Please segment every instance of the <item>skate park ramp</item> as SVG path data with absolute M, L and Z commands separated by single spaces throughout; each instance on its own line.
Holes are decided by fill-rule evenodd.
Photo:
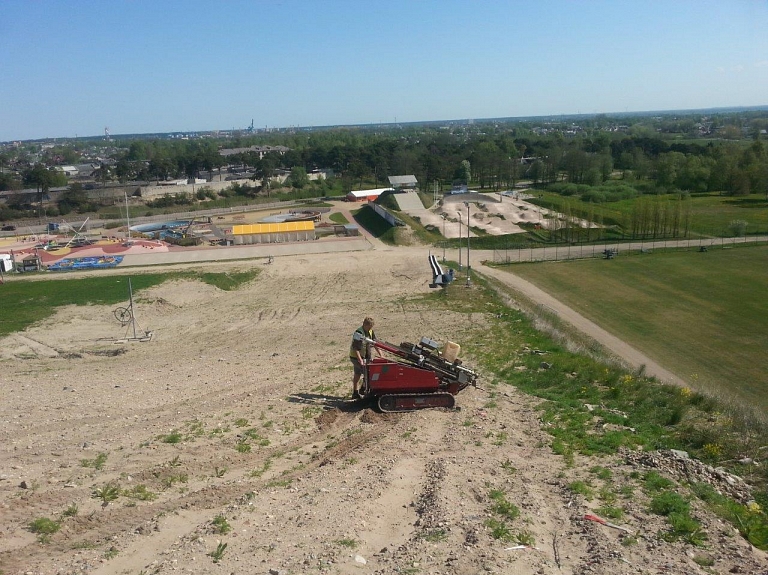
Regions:
M 413 212 L 426 211 L 426 210 L 417 192 L 407 192 L 403 193 L 399 193 L 393 194 L 393 196 L 397 202 L 400 209 L 410 214 L 417 215 Z

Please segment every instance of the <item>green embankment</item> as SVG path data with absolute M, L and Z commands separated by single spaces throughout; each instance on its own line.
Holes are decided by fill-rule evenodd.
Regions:
M 766 346 L 768 326 L 768 246 L 706 252 L 658 253 L 641 257 L 578 261 L 562 263 L 525 264 L 513 266 L 511 271 L 531 281 L 563 302 L 644 352 L 694 386 L 726 398 L 735 398 L 742 404 L 756 406 L 768 412 L 768 356 Z

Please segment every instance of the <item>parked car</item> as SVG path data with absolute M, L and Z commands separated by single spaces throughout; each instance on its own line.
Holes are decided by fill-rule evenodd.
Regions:
M 14 231 L 16 230 L 16 226 L 14 225 L 5 225 L 0 229 L 3 231 Z

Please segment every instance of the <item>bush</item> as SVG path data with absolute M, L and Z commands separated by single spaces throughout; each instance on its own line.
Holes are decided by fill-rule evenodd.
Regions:
M 60 528 L 61 524 L 48 518 L 42 517 L 36 519 L 29 524 L 29 529 L 32 533 L 46 535 L 50 535 L 57 532 Z
M 676 493 L 671 491 L 665 491 L 653 497 L 650 503 L 650 510 L 657 515 L 668 516 L 673 514 L 680 515 L 687 515 L 690 510 L 690 505 L 683 497 Z

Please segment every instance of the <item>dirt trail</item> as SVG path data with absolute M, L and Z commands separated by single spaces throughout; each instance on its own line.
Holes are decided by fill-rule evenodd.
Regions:
M 656 535 L 663 524 L 638 498 L 621 501 L 627 512 L 623 520 L 638 543 L 624 546 L 627 535 L 582 519 L 602 503 L 573 494 L 568 485 L 575 481 L 595 481 L 589 470 L 596 462 L 577 458 L 571 465 L 553 452 L 534 400 L 503 384 L 494 395 L 472 387 L 457 397 L 459 409 L 384 415 L 350 401 L 349 335 L 366 315 L 375 317 L 377 335 L 390 342 L 415 341 L 423 336 L 460 342 L 483 338 L 488 317 L 436 310 L 420 298 L 430 290 L 424 249 L 388 250 L 285 256 L 266 266 L 258 262 L 217 263 L 216 270 L 259 266 L 262 272 L 254 282 L 232 293 L 191 281 L 171 282 L 137 293 L 138 318 L 156 334 L 152 342 L 115 345 L 103 339 L 123 335 L 108 306 L 64 307 L 54 317 L 20 335 L 0 340 L 0 511 L 0 571 L 6 575 L 182 573 L 405 573 L 475 575 L 479 572 L 528 575 L 670 573 L 704 573 L 692 558 L 701 553 L 714 557 L 716 572 L 766 573 L 765 554 L 752 550 L 733 530 L 698 508 L 712 547 L 702 551 L 680 543 L 664 543 Z M 520 511 L 508 524 L 511 534 L 535 546 L 519 548 L 494 536 L 498 495 Z M 27 526 L 37 518 L 61 519 L 61 529 L 41 544 Z M 620 489 L 635 468 L 614 457 L 599 461 L 613 472 L 612 489 Z M 115 501 L 93 497 L 110 485 L 118 488 Z M 218 544 L 227 546 L 214 564 Z
M 578 313 L 533 284 L 508 271 L 480 264 L 477 268 L 480 273 L 494 278 L 516 291 L 521 293 L 538 305 L 544 306 L 547 311 L 553 312 L 561 319 L 570 324 L 582 333 L 593 339 L 604 347 L 632 369 L 637 370 L 643 368 L 647 375 L 655 377 L 660 381 L 681 386 L 686 386 L 686 382 L 641 352 Z

